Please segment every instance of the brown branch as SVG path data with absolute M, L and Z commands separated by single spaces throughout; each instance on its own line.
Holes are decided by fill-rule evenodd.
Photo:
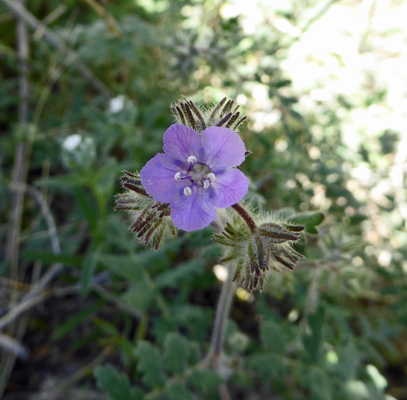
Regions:
M 18 121 L 21 125 L 27 123 L 29 82 L 28 79 L 28 64 L 29 50 L 26 23 L 20 18 L 17 19 L 17 44 L 19 60 L 19 98 Z M 20 191 L 13 195 L 11 217 L 9 223 L 9 229 L 6 242 L 5 255 L 5 260 L 9 262 L 13 271 L 18 264 L 19 254 L 19 237 L 21 225 L 22 209 L 24 197 L 24 191 Z M 26 143 L 19 143 L 16 148 L 12 175 L 12 183 L 17 185 L 24 184 L 27 172 L 26 147 Z M 22 6 L 25 0 L 20 0 Z M 16 1 L 15 4 L 20 4 Z
M 28 68 L 29 46 L 26 23 L 23 18 L 18 17 L 16 21 L 17 39 L 17 50 L 19 61 L 19 98 L 18 121 L 22 126 L 28 122 L 28 99 L 29 87 Z M 10 277 L 14 280 L 18 280 L 19 250 L 19 245 L 24 197 L 24 191 L 17 193 L 13 193 L 11 215 L 9 223 L 9 229 L 7 233 L 5 253 L 6 259 L 10 264 Z M 27 147 L 27 142 L 19 142 L 16 148 L 12 174 L 12 182 L 15 184 L 24 184 L 26 181 L 28 166 Z M 17 354 L 16 352 L 12 352 L 2 363 L 1 368 L 3 371 L 3 379 L 0 383 L 0 398 L 2 397 L 7 380 L 14 366 Z M 24 327 L 20 325 L 16 327 L 14 325 L 9 328 L 9 336 L 16 336 L 14 345 L 18 343 L 24 331 Z M 17 291 L 13 290 L 10 299 L 10 304 L 13 305 L 17 300 Z M 23 7 L 26 0 L 17 0 L 12 4 Z M 3 336 L 3 346 L 5 343 L 6 336 Z M 16 350 L 18 346 L 12 346 Z M 24 354 L 24 350 L 20 348 L 23 352 L 19 354 Z
M 98 90 L 107 97 L 111 97 L 111 91 L 107 88 L 105 84 L 95 77 L 85 64 L 79 59 L 77 55 L 72 49 L 68 48 L 62 40 L 35 17 L 20 3 L 13 0 L 0 0 L 2 2 L 10 9 L 23 21 L 35 30 L 39 30 L 44 33 L 44 38 L 60 52 L 67 56 L 67 65 L 71 64 L 82 74 L 86 81 L 88 81 Z
M 52 250 L 54 254 L 60 254 L 61 252 L 60 242 L 57 233 L 56 225 L 48 204 L 41 192 L 34 187 L 20 183 L 19 185 L 15 184 L 11 184 L 11 189 L 18 194 L 27 192 L 34 197 L 40 208 L 48 227 L 48 231 L 51 243 Z M 51 280 L 62 271 L 63 267 L 62 263 L 55 263 L 42 277 L 24 297 L 21 302 L 23 303 L 35 297 L 45 287 L 46 287 Z
M 17 357 L 19 357 L 22 359 L 26 359 L 28 356 L 28 352 L 26 348 L 20 342 L 13 338 L 0 332 L 0 348 L 1 348 Z
M 114 18 L 106 9 L 101 6 L 101 4 L 94 0 L 82 0 L 84 1 L 104 20 L 108 28 L 119 38 L 123 38 L 123 35 L 121 30 Z

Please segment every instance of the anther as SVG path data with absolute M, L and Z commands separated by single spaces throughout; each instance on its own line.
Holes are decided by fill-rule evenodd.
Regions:
M 191 188 L 187 187 L 185 187 L 183 192 L 185 196 L 189 196 L 193 193 L 192 192 Z
M 211 172 L 212 173 L 208 173 L 206 177 L 212 182 L 215 181 L 215 174 Z
M 174 175 L 175 180 L 179 181 L 180 179 L 181 181 L 181 174 L 182 173 L 178 172 Z
M 188 157 L 187 161 L 190 163 L 195 163 L 197 160 L 198 159 L 194 156 L 192 155 Z
M 203 187 L 204 189 L 208 189 L 210 187 L 210 183 L 209 180 L 205 180 L 203 184 Z

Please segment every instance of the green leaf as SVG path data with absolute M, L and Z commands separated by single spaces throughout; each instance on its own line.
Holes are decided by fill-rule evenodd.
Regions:
M 285 361 L 284 357 L 268 352 L 264 354 L 255 354 L 247 358 L 246 365 L 252 370 L 258 374 L 265 379 L 270 379 L 270 377 L 281 379 L 283 378 L 286 372 L 286 368 Z
M 205 308 L 188 304 L 186 305 L 176 305 L 170 308 L 170 312 L 174 321 L 178 324 L 184 326 L 188 331 L 188 338 L 199 341 L 200 342 L 206 339 L 208 330 L 212 320 L 212 310 Z
M 201 273 L 204 264 L 204 260 L 193 260 L 182 264 L 163 273 L 157 277 L 156 282 L 158 286 L 163 287 L 179 287 L 180 282 L 191 281 L 195 277 Z
M 318 234 L 318 232 L 316 228 L 315 227 L 321 224 L 323 221 L 325 217 L 324 213 L 319 211 L 315 211 L 317 212 L 306 212 L 298 214 L 289 218 L 290 223 L 301 225 L 305 226 L 308 233 L 314 234 Z
M 117 255 L 102 253 L 100 256 L 100 263 L 109 270 L 115 274 L 124 278 L 132 282 L 136 282 L 136 283 L 140 281 L 140 265 L 137 257 L 129 254 L 121 255 Z
M 139 281 L 131 284 L 126 292 L 122 297 L 124 301 L 137 309 L 142 312 L 146 312 L 157 296 L 156 290 L 147 280 L 143 275 L 141 277 L 139 274 Z
M 325 318 L 325 312 L 324 308 L 320 307 L 315 314 L 309 315 L 308 319 L 309 325 L 311 329 L 311 334 L 303 337 L 303 342 L 304 346 L 307 351 L 309 356 L 313 362 L 317 362 L 319 358 L 322 339 L 322 329 Z
M 194 365 L 198 363 L 200 359 L 200 354 L 199 345 L 197 342 L 189 341 L 188 344 L 188 352 L 187 361 L 189 365 Z
M 97 212 L 98 208 L 97 209 L 96 199 L 92 202 L 89 197 L 85 192 L 83 187 L 75 187 L 74 191 L 76 199 L 82 210 L 83 214 L 88 222 L 90 230 L 93 236 L 98 236 L 98 226 L 99 216 Z
M 142 379 L 145 384 L 151 388 L 160 387 L 164 384 L 165 378 L 163 370 L 163 364 L 161 356 L 159 349 L 155 346 L 145 341 L 140 341 L 137 347 L 136 352 L 137 357 L 139 358 L 138 369 L 143 375 Z
M 312 394 L 312 399 L 319 400 L 331 400 L 332 398 L 331 388 L 333 387 L 332 383 L 329 380 L 329 378 L 323 370 L 313 367 L 308 370 L 303 377 L 303 381 L 305 384 L 305 386 L 309 388 Z
M 80 256 L 76 256 L 69 254 L 56 254 L 52 252 L 31 249 L 24 251 L 23 255 L 24 259 L 31 260 L 40 261 L 51 264 L 54 263 L 61 263 L 66 266 L 71 266 L 80 267 L 84 258 Z
M 85 319 L 100 309 L 105 302 L 104 300 L 100 300 L 93 303 L 89 306 L 81 311 L 70 318 L 63 324 L 56 329 L 53 334 L 53 339 L 58 340 L 62 338 L 74 329 L 84 322 Z
M 118 334 L 119 333 L 117 327 L 111 323 L 100 318 L 96 317 L 93 318 L 93 323 L 100 328 L 101 331 L 111 336 L 114 336 Z
M 350 380 L 355 379 L 360 356 L 359 352 L 352 343 L 345 346 L 339 347 L 335 350 L 338 356 L 338 361 L 336 365 L 334 365 L 336 372 L 342 379 L 347 381 Z
M 196 369 L 189 375 L 188 380 L 188 384 L 200 392 L 207 392 L 211 393 L 217 391 L 220 384 L 223 382 L 221 377 L 215 372 L 210 370 L 204 369 Z
M 0 54 L 6 56 L 10 57 L 11 58 L 16 58 L 17 56 L 16 50 L 11 47 L 7 46 L 6 44 L 0 43 Z
M 84 295 L 88 293 L 90 287 L 90 283 L 93 277 L 99 257 L 100 253 L 99 254 L 99 249 L 92 245 L 89 248 L 86 254 L 82 264 L 81 288 L 81 293 Z
M 263 342 L 265 346 L 274 352 L 282 354 L 285 349 L 285 342 L 284 332 L 279 325 L 273 322 L 269 321 L 265 321 L 261 326 L 261 337 Z
M 172 383 L 171 383 L 169 387 L 166 389 L 164 393 L 166 396 L 165 398 L 169 400 L 196 400 L 197 398 L 194 394 L 187 390 L 184 383 L 177 381 Z
M 129 381 L 128 377 L 124 374 L 119 372 L 116 368 L 111 365 L 104 366 L 99 366 L 95 369 L 94 374 L 97 381 L 97 386 L 101 389 L 108 393 L 111 400 L 143 400 L 143 392 L 138 388 L 132 388 Z
M 186 339 L 178 333 L 169 333 L 166 337 L 164 344 L 164 358 L 166 370 L 174 374 L 181 374 L 185 370 L 187 366 L 188 348 L 188 343 Z

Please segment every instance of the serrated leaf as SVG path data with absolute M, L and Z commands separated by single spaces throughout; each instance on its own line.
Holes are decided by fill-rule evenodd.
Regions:
M 109 396 L 111 400 L 143 400 L 143 392 L 138 388 L 132 388 L 129 381 L 128 377 L 124 374 L 119 372 L 116 368 L 111 365 L 107 365 L 105 366 L 99 366 L 95 369 L 94 373 L 95 379 L 96 377 L 98 387 L 106 392 Z
M 191 392 L 186 388 L 184 383 L 177 381 L 172 383 L 171 383 L 169 387 L 164 392 L 166 400 L 197 400 L 197 397 Z
M 221 377 L 215 372 L 210 370 L 204 369 L 195 369 L 188 377 L 188 384 L 200 392 L 207 392 L 211 393 L 217 391 L 220 384 L 223 382 Z
M 285 361 L 284 357 L 268 352 L 264 354 L 256 354 L 248 358 L 246 362 L 247 366 L 265 379 L 269 379 L 272 377 L 283 378 L 286 370 Z
M 353 344 L 349 344 L 345 346 L 340 347 L 335 350 L 338 356 L 338 362 L 335 366 L 335 371 L 336 369 L 338 375 L 343 379 L 347 381 L 356 378 L 356 372 L 359 361 L 360 356 L 358 351 Z
M 131 284 L 129 288 L 126 292 L 122 297 L 124 301 L 137 309 L 142 312 L 147 311 L 150 306 L 157 296 L 156 292 L 156 288 L 152 287 L 146 280 L 145 278 L 139 275 L 139 281 Z
M 164 344 L 164 358 L 165 366 L 166 370 L 174 374 L 181 374 L 185 370 L 187 366 L 188 348 L 188 343 L 186 339 L 178 333 L 169 333 L 166 337 Z
M 159 349 L 155 346 L 145 341 L 140 341 L 138 345 L 136 350 L 136 354 L 139 359 L 138 365 L 138 369 L 142 374 L 142 379 L 145 384 L 151 388 L 160 387 L 164 384 L 165 376 L 163 370 L 163 363 Z
M 186 305 L 182 305 L 171 307 L 170 311 L 173 316 L 173 321 L 187 328 L 188 330 L 188 338 L 202 342 L 200 341 L 206 340 L 207 332 L 212 320 L 212 314 L 211 310 L 196 306 L 188 304 Z
M 283 331 L 279 325 L 273 322 L 269 321 L 265 321 L 261 326 L 261 336 L 263 344 L 268 348 L 274 352 L 282 354 L 285 349 L 285 339 Z
M 331 389 L 333 386 L 329 381 L 328 377 L 324 371 L 320 369 L 318 369 L 314 368 L 309 369 L 304 378 L 305 384 L 310 390 L 312 394 L 312 399 L 319 400 L 328 400 L 332 399 Z
M 190 366 L 194 365 L 198 363 L 200 359 L 200 351 L 199 344 L 196 342 L 189 341 L 188 344 L 188 352 L 187 361 Z

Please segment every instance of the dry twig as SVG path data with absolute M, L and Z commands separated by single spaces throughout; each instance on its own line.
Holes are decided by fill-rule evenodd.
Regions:
M 72 64 L 82 74 L 86 81 L 90 83 L 104 95 L 107 97 L 111 97 L 111 93 L 104 83 L 100 81 L 78 57 L 74 51 L 66 46 L 64 42 L 53 32 L 49 29 L 30 13 L 27 10 L 22 4 L 13 0 L 0 0 L 10 9 L 23 21 L 34 29 L 43 32 L 45 39 L 50 43 L 61 53 L 67 56 L 67 64 Z

